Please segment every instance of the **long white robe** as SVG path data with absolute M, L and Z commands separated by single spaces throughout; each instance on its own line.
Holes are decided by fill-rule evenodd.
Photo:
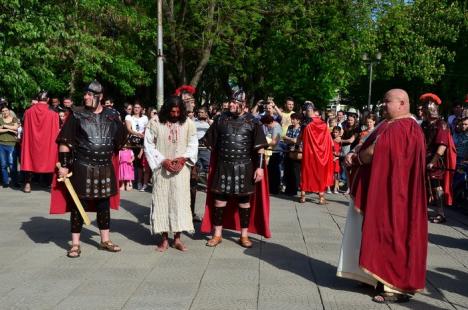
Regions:
M 194 231 L 192 216 L 190 206 L 190 175 L 191 167 L 197 162 L 198 146 L 198 142 L 195 124 L 189 118 L 182 124 L 178 123 L 169 123 L 163 124 L 156 120 L 151 120 L 146 129 L 145 134 L 144 149 L 146 158 L 150 167 L 153 172 L 153 185 L 151 215 L 152 233 L 170 232 Z M 162 167 L 162 163 L 166 158 L 171 160 L 180 157 L 190 158 L 180 172 L 176 173 L 170 173 Z
M 361 269 L 359 265 L 359 260 L 361 243 L 362 233 L 362 223 L 363 219 L 362 216 L 354 207 L 353 199 L 351 197 L 350 199 L 342 243 L 337 271 L 337 276 L 340 277 L 356 280 L 373 286 L 377 285 L 377 281 L 372 277 Z

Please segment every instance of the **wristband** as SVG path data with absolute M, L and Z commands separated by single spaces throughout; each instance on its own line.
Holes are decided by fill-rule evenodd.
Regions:
M 59 161 L 62 168 L 71 168 L 72 162 L 71 152 L 59 152 Z
M 263 169 L 263 164 L 264 154 L 262 153 L 260 153 L 258 157 L 258 168 Z

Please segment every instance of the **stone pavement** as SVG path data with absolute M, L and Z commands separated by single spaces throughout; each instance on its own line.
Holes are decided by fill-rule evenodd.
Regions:
M 0 189 L 0 309 L 468 309 L 468 216 L 450 210 L 448 225 L 430 225 L 430 240 L 426 292 L 415 296 L 408 304 L 386 306 L 373 303 L 370 299 L 373 291 L 358 286 L 355 282 L 335 277 L 336 268 L 347 207 L 346 197 L 342 195 L 330 195 L 330 203 L 325 208 L 312 202 L 316 198 L 311 196 L 307 204 L 299 204 L 283 197 L 271 198 L 271 239 L 256 238 L 253 249 L 243 249 L 235 243 L 237 235 L 231 231 L 225 234 L 226 239 L 217 249 L 204 246 L 207 236 L 197 234 L 183 236 L 190 250 L 185 254 L 171 248 L 165 253 L 154 252 L 155 237 L 151 236 L 148 224 L 150 193 L 123 193 L 121 211 L 112 213 L 112 239 L 124 249 L 121 253 L 115 254 L 96 250 L 99 240 L 95 223 L 83 230 L 82 256 L 76 260 L 65 257 L 69 239 L 69 216 L 50 216 L 48 212 L 49 194 L 45 191 L 35 191 L 29 195 L 10 189 Z M 203 193 L 199 193 L 197 209 L 202 214 Z

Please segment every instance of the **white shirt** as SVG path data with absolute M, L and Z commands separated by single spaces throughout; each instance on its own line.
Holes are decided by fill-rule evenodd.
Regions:
M 136 117 L 132 115 L 128 115 L 125 117 L 125 121 L 130 121 L 132 125 L 132 130 L 137 132 L 139 133 L 143 133 L 145 130 L 146 126 L 148 123 L 148 119 L 146 115 L 144 115 L 140 117 Z

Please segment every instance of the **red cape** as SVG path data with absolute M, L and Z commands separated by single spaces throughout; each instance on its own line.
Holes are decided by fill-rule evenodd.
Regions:
M 69 203 L 74 203 L 70 197 L 65 186 L 62 182 L 57 182 L 57 177 L 54 175 L 52 183 L 51 192 L 50 210 L 50 214 L 62 214 L 68 212 L 70 212 Z M 119 166 L 118 155 L 113 155 L 112 161 L 114 168 L 116 179 L 117 193 L 110 197 L 110 209 L 118 210 L 120 204 L 119 179 Z M 90 212 L 94 212 L 96 211 L 93 205 L 89 205 L 91 206 L 85 208 L 86 211 Z
M 267 238 L 271 237 L 269 222 L 270 205 L 269 196 L 268 178 L 267 169 L 264 169 L 264 179 L 260 182 L 256 183 L 255 193 L 251 197 L 250 201 L 251 209 L 250 223 L 248 229 L 250 233 L 258 234 Z M 214 208 L 214 201 L 213 194 L 210 190 L 214 173 L 214 168 L 216 164 L 216 156 L 214 152 L 212 152 L 208 178 L 208 189 L 205 207 L 205 212 L 201 226 L 201 232 L 206 233 L 211 233 L 213 228 L 212 219 L 212 208 Z M 227 206 L 225 208 L 223 226 L 224 229 L 230 229 L 240 231 L 240 223 L 238 211 L 238 204 L 236 199 L 229 199 Z
M 59 117 L 57 113 L 49 109 L 49 106 L 45 104 L 35 104 L 27 110 L 24 115 L 24 123 L 23 128 L 24 132 L 22 141 L 21 160 L 21 170 L 39 173 L 53 173 L 55 170 L 55 166 L 58 159 L 58 146 L 55 141 L 59 132 Z
M 451 170 L 446 170 L 444 174 L 443 180 L 444 182 L 443 186 L 445 202 L 447 206 L 451 206 L 453 202 L 453 189 L 452 185 L 453 181 L 454 171 L 456 168 L 456 160 L 457 154 L 455 145 L 451 134 L 449 134 L 447 147 L 446 152 L 446 168 Z
M 334 183 L 333 176 L 334 171 L 333 154 L 333 143 L 327 124 L 318 117 L 314 117 L 312 122 L 307 125 L 303 131 L 302 135 L 303 149 L 303 156 L 301 168 L 301 190 L 307 192 L 324 192 L 326 188 Z
M 374 130 L 361 147 L 362 151 L 375 142 L 374 154 L 371 164 L 360 166 L 357 172 L 353 174 L 351 193 L 355 200 L 355 206 L 363 215 L 362 237 L 359 264 L 362 269 L 370 274 L 376 279 L 391 287 L 404 292 L 413 292 L 421 290 L 425 287 L 425 281 L 428 235 L 425 181 L 425 156 L 426 152 L 423 132 L 415 120 L 411 118 L 403 118 L 390 123 L 386 122 Z

